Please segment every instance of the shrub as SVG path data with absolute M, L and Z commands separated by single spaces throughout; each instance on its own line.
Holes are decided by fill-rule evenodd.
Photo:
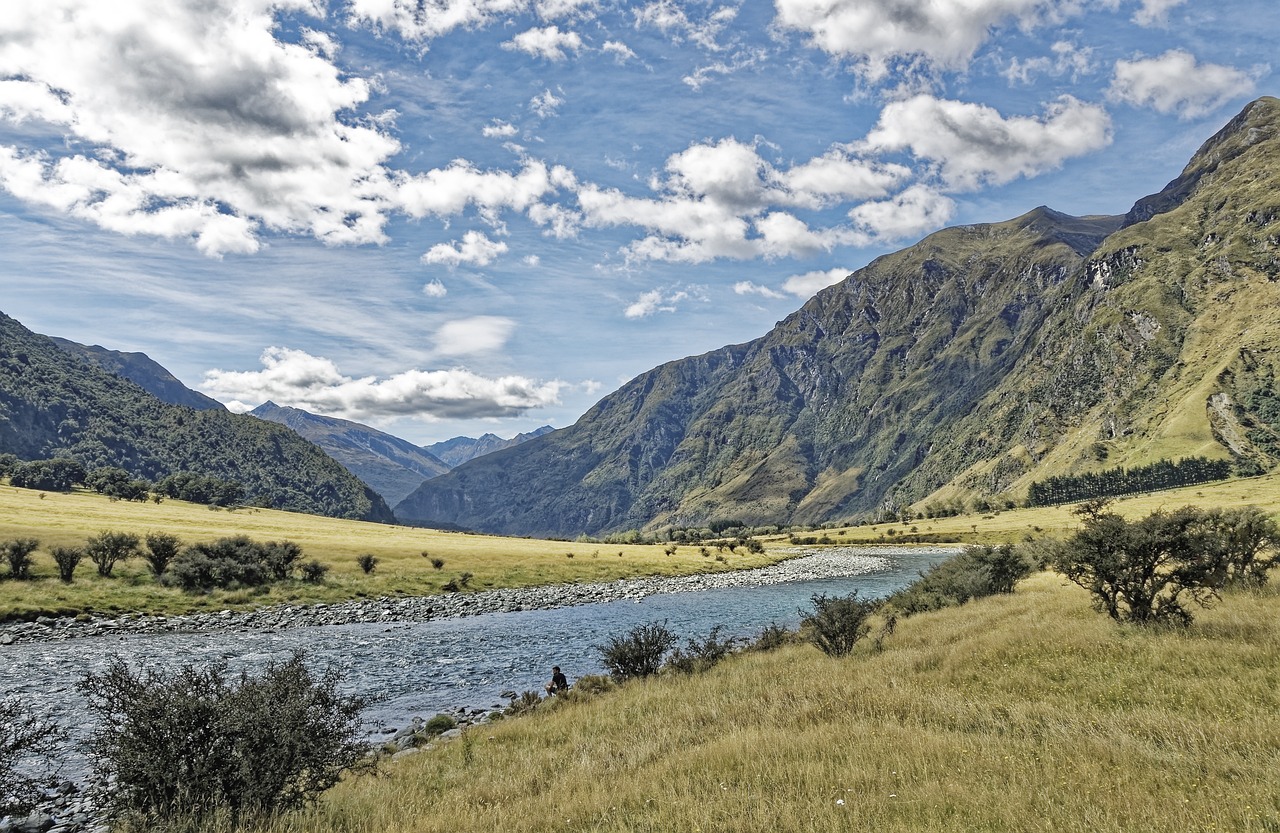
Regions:
M 508 706 L 505 711 L 505 715 L 514 716 L 527 713 L 533 710 L 542 702 L 543 698 L 536 691 L 528 690 L 518 695 L 512 695 Z
M 119 561 L 127 559 L 137 554 L 140 540 L 137 535 L 130 533 L 103 531 L 97 535 L 89 538 L 85 549 L 88 556 L 97 567 L 99 575 L 103 577 L 110 577 L 115 564 Z
M 0 549 L 3 553 L 9 567 L 9 577 L 19 580 L 25 580 L 30 578 L 30 568 L 32 561 L 32 554 L 39 545 L 38 540 L 33 538 L 9 540 L 0 545 Z
M 169 564 L 177 555 L 182 542 L 176 535 L 165 532 L 148 533 L 145 537 L 146 549 L 143 555 L 153 575 L 157 577 L 161 576 Z
M 460 592 L 468 586 L 473 576 L 471 572 L 464 572 L 455 578 L 451 579 L 442 586 L 442 590 L 449 592 Z
M 0 817 L 9 815 L 22 816 L 31 810 L 42 797 L 42 788 L 53 779 L 43 759 L 53 759 L 52 747 L 64 734 L 54 723 L 39 719 L 34 719 L 28 706 L 15 696 L 0 699 Z
M 174 558 L 160 581 L 168 586 L 176 586 L 189 592 L 205 592 L 217 588 L 255 587 L 286 579 L 291 576 L 302 551 L 298 545 L 289 541 L 260 543 L 241 535 L 190 545 Z
M 429 736 L 437 736 L 453 729 L 457 727 L 457 722 L 453 717 L 447 714 L 437 714 L 425 722 L 423 726 L 422 731 Z
M 1200 524 L 1200 532 L 1204 545 L 1213 551 L 1226 584 L 1242 586 L 1261 586 L 1266 584 L 1269 570 L 1280 562 L 1280 529 L 1275 522 L 1254 505 L 1234 509 L 1214 509 L 1204 512 Z
M 886 602 L 899 613 L 906 616 L 965 603 L 971 599 L 984 597 L 997 593 L 1011 593 L 1018 580 L 1030 574 L 1037 561 L 1021 548 L 1006 544 L 998 546 L 971 546 L 959 554 L 936 564 L 922 573 L 918 579 L 890 596 Z
M 687 640 L 685 649 L 676 648 L 666 662 L 667 667 L 677 672 L 692 673 L 704 672 L 720 662 L 732 653 L 738 642 L 737 638 L 719 639 L 723 627 L 719 625 L 713 627 L 704 641 L 698 641 L 691 638 Z
M 59 458 L 52 460 L 42 460 L 19 463 L 12 469 L 10 484 L 17 487 L 47 491 L 69 492 L 74 485 L 83 484 L 86 477 L 86 471 L 81 463 L 68 458 Z
M 753 642 L 748 646 L 748 650 L 763 651 L 774 650 L 795 641 L 797 635 L 785 627 L 776 623 L 771 623 L 765 626 Z
M 365 553 L 357 556 L 357 563 L 362 571 L 367 575 L 373 572 L 379 560 L 373 555 L 369 553 Z
M 322 583 L 329 569 L 326 565 L 317 560 L 312 560 L 301 565 L 300 569 L 302 580 L 308 583 L 317 584 Z
M 844 656 L 851 652 L 857 642 L 869 632 L 868 617 L 878 609 L 880 602 L 859 598 L 856 590 L 844 597 L 829 597 L 825 594 L 816 594 L 811 597 L 813 608 L 811 614 L 801 609 L 802 624 L 811 642 L 829 656 Z
M 612 690 L 616 684 L 612 677 L 605 675 L 585 675 L 576 680 L 572 689 L 572 696 L 603 694 Z
M 51 549 L 51 554 L 58 568 L 60 580 L 66 583 L 72 582 L 75 569 L 84 556 L 84 550 L 77 547 L 68 547 L 56 546 Z
M 338 693 L 339 676 L 331 669 L 315 675 L 307 668 L 303 653 L 295 653 L 287 662 L 269 664 L 260 675 L 229 676 L 224 663 L 201 669 L 189 664 L 169 676 L 152 670 L 134 672 L 118 657 L 111 660 L 103 673 L 86 675 L 78 686 L 102 722 L 89 747 L 98 774 L 114 780 L 114 787 L 106 796 L 110 809 L 142 829 L 162 830 L 193 826 L 217 818 L 226 818 L 233 827 L 294 809 L 314 799 L 367 756 L 368 746 L 361 742 L 360 714 L 367 700 Z
M 1205 513 L 1191 506 L 1172 513 L 1159 511 L 1132 523 L 1106 509 L 1105 501 L 1089 501 L 1076 511 L 1084 518 L 1083 528 L 1058 548 L 1057 568 L 1069 579 L 1090 592 L 1095 605 L 1116 620 L 1142 624 L 1157 623 L 1187 624 L 1192 620 L 1186 601 L 1204 606 L 1210 602 L 1226 578 L 1227 569 L 1211 525 L 1206 524 Z
M 445 565 L 445 559 L 438 557 L 431 557 L 430 562 L 433 568 L 437 570 L 441 570 Z
M 602 662 L 613 678 L 620 682 L 629 679 L 654 675 L 660 670 L 667 653 L 677 642 L 677 637 L 666 627 L 665 621 L 661 623 L 655 622 L 637 626 L 621 637 L 613 637 L 602 646 L 595 646 L 602 656 Z

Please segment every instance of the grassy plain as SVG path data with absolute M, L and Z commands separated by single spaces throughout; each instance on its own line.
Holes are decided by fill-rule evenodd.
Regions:
M 436 594 L 446 582 L 469 571 L 471 590 L 606 580 L 644 575 L 679 575 L 764 565 L 786 557 L 781 553 L 748 555 L 745 550 L 702 557 L 698 547 L 680 546 L 674 555 L 666 555 L 664 545 L 613 545 L 477 535 L 353 521 L 263 509 L 211 510 L 204 506 L 169 500 L 159 504 L 112 501 L 91 492 L 48 493 L 0 485 L 0 541 L 29 536 L 41 542 L 34 558 L 33 581 L 0 580 L 0 619 L 41 615 L 72 615 L 88 611 L 103 613 L 142 612 L 167 614 L 290 603 L 328 602 L 363 597 Z M 104 530 L 144 534 L 157 531 L 173 532 L 188 544 L 242 533 L 256 540 L 291 540 L 303 547 L 303 561 L 318 560 L 331 568 L 323 584 L 281 583 L 265 591 L 216 591 L 207 595 L 194 595 L 157 585 L 141 558 L 117 564 L 111 579 L 102 579 L 87 559 L 78 566 L 73 583 L 61 583 L 49 551 L 52 546 L 82 546 L 87 538 Z M 367 552 L 379 559 L 375 570 L 366 576 L 359 568 L 356 557 Z M 443 569 L 434 569 L 430 558 L 444 559 Z
M 1014 594 L 903 620 L 878 652 L 868 643 L 844 659 L 829 658 L 808 645 L 735 656 L 704 675 L 660 677 L 589 698 L 544 704 L 529 716 L 471 730 L 463 738 L 391 763 L 388 777 L 354 779 L 330 791 L 314 810 L 272 826 L 272 833 L 424 833 L 461 830 L 518 833 L 571 830 L 760 833 L 803 831 L 1090 833 L 1280 830 L 1280 799 L 1273 776 L 1280 770 L 1280 607 L 1275 590 L 1230 595 L 1183 631 L 1120 626 L 1090 608 L 1085 592 L 1046 572 L 1024 582 Z

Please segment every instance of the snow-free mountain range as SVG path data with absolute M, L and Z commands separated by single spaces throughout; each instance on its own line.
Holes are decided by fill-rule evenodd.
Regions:
M 1046 477 L 1193 457 L 1228 460 L 1239 475 L 1271 470 L 1280 458 L 1280 101 L 1258 99 L 1203 145 L 1176 179 L 1120 216 L 1072 217 L 1042 206 L 1010 221 L 946 229 L 871 264 L 821 292 L 760 338 L 654 368 L 605 397 L 570 427 L 516 438 L 511 446 L 468 458 L 454 440 L 424 449 L 358 424 L 265 403 L 254 414 L 294 429 L 375 489 L 401 522 L 508 534 L 564 536 L 705 525 L 726 519 L 761 524 L 815 524 L 905 508 L 1022 500 L 1030 484 Z M 0 450 L 25 458 L 84 454 L 144 474 L 164 467 L 101 438 L 84 441 L 85 423 L 48 414 L 53 405 L 25 393 L 20 376 L 32 373 L 30 339 L 8 318 L 0 332 Z M 62 343 L 83 373 L 129 376 L 123 362 L 111 367 L 83 352 L 117 353 Z M 199 401 L 172 406 L 185 414 L 207 413 Z M 181 424 L 180 413 L 151 424 Z

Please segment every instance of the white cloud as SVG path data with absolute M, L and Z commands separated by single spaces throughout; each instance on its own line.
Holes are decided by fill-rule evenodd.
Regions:
M 1030 85 L 1040 74 L 1055 77 L 1069 76 L 1073 82 L 1095 71 L 1094 51 L 1093 47 L 1084 47 L 1069 41 L 1057 41 L 1050 47 L 1054 57 L 1043 56 L 1021 60 L 1016 57 L 1012 58 L 1008 66 L 1001 74 L 1012 84 Z
M 1180 118 L 1189 119 L 1207 115 L 1237 97 L 1251 94 L 1255 85 L 1255 78 L 1249 74 L 1231 67 L 1208 63 L 1200 64 L 1193 55 L 1182 50 L 1171 50 L 1155 58 L 1136 58 L 1131 61 L 1118 61 L 1115 66 L 1115 74 L 1108 92 L 1109 99 L 1141 107 L 1149 107 L 1163 114 L 1176 113 Z
M 457 356 L 496 352 L 505 346 L 515 329 L 516 324 L 512 319 L 496 316 L 477 316 L 469 318 L 449 321 L 440 328 L 435 335 L 434 341 L 436 352 L 442 355 Z
M 508 138 L 514 136 L 518 133 L 518 129 L 512 124 L 495 119 L 491 124 L 485 126 L 482 130 L 482 135 L 487 138 Z
M 648 317 L 659 312 L 675 312 L 679 304 L 688 300 L 706 300 L 702 287 L 690 286 L 682 288 L 658 288 L 643 293 L 624 310 L 625 318 L 632 319 Z
M 766 286 L 747 281 L 740 281 L 733 284 L 733 291 L 739 295 L 747 295 L 754 294 L 771 299 L 780 299 L 786 297 L 783 293 L 777 291 Z
M 1168 24 L 1168 13 L 1172 9 L 1185 4 L 1188 0 L 1142 0 L 1141 7 L 1133 16 L 1133 21 L 1142 26 L 1164 26 Z
M 531 267 L 536 267 L 540 265 L 541 259 L 539 255 L 531 254 L 523 257 L 521 262 L 525 265 Z
M 541 382 L 520 376 L 484 377 L 462 368 L 432 371 L 410 370 L 382 379 L 371 377 L 353 378 L 342 374 L 333 361 L 288 348 L 270 347 L 261 355 L 262 371 L 228 371 L 217 369 L 207 371 L 200 389 L 223 401 L 260 404 L 268 400 L 329 416 L 364 421 L 377 421 L 407 416 L 428 419 L 457 419 L 519 416 L 529 410 L 559 404 L 559 393 L 565 384 L 559 381 Z
M 519 11 L 525 7 L 525 0 L 345 0 L 351 22 L 370 26 L 380 31 L 392 31 L 409 40 L 430 40 L 460 28 L 479 28 L 499 16 Z
M 718 51 L 722 48 L 718 41 L 719 34 L 737 17 L 737 7 L 725 5 L 709 8 L 706 13 L 691 18 L 688 10 L 696 10 L 698 6 L 680 4 L 671 0 L 655 0 L 633 11 L 636 28 L 652 27 L 659 30 L 678 45 L 687 39 L 709 51 Z
M 536 0 L 535 9 L 539 17 L 545 20 L 568 17 L 579 18 L 591 18 L 598 8 L 599 4 L 598 0 Z
M 512 40 L 502 43 L 502 48 L 511 51 L 519 51 L 537 57 L 552 61 L 560 61 L 566 58 L 565 50 L 577 52 L 584 48 L 581 36 L 575 32 L 561 32 L 558 26 L 530 29 L 515 36 Z
M 915 239 L 925 233 L 933 231 L 945 225 L 954 214 L 955 204 L 951 199 L 922 184 L 916 184 L 887 200 L 862 203 L 850 211 L 849 215 L 859 229 L 865 231 L 869 238 L 886 242 Z
M 1059 23 L 1091 4 L 1086 0 L 965 0 L 961 2 L 940 2 L 932 0 L 775 0 L 778 26 L 808 33 L 814 45 L 830 54 L 852 59 L 860 72 L 872 81 L 884 78 L 892 61 L 921 62 L 936 68 L 952 70 L 965 69 L 979 48 L 990 38 L 994 29 L 1012 20 L 1026 30 L 1045 23 Z
M 460 213 L 468 206 L 475 206 L 485 217 L 493 217 L 502 209 L 525 210 L 557 187 L 557 181 L 565 177 L 564 169 L 550 168 L 540 162 L 526 161 L 522 170 L 517 173 L 501 171 L 481 171 L 468 161 L 459 159 L 442 169 L 436 169 L 415 177 L 404 177 L 399 180 L 397 198 L 405 212 L 414 217 L 431 215 L 443 217 Z
M 801 298 L 808 298 L 820 290 L 843 280 L 851 274 L 852 270 L 841 268 L 835 268 L 830 270 L 820 271 L 813 271 L 789 277 L 784 281 L 783 286 L 784 291 Z
M 1084 103 L 1068 95 L 1047 106 L 1043 117 L 1003 117 L 993 108 L 978 104 L 939 99 L 929 95 L 921 95 L 887 105 L 864 144 L 865 150 L 882 153 L 908 149 L 915 157 L 934 163 L 947 186 L 957 189 L 975 189 L 985 185 L 1006 183 L 1021 176 L 1032 177 L 1060 166 L 1067 159 L 1102 148 L 1111 141 L 1110 119 L 1103 107 Z
M 716 258 L 776 257 L 809 254 L 862 239 L 849 228 L 814 229 L 785 208 L 823 209 L 851 200 L 885 197 L 911 175 L 906 167 L 859 159 L 846 148 L 833 148 L 828 153 L 787 169 L 778 169 L 763 159 L 755 146 L 730 138 L 714 143 L 698 143 L 668 158 L 664 176 L 651 181 L 656 197 L 635 197 L 588 183 L 578 190 L 582 224 L 591 227 L 634 225 L 652 233 L 627 247 L 628 256 L 640 259 L 702 262 Z
M 549 118 L 556 115 L 559 108 L 566 100 L 552 93 L 550 89 L 546 89 L 543 93 L 536 95 L 530 100 L 529 108 L 541 118 Z
M 629 60 L 637 58 L 636 54 L 631 48 L 621 41 L 606 40 L 601 47 L 602 51 L 607 54 L 612 54 L 618 63 L 624 63 Z
M 492 240 L 479 231 L 467 231 L 462 240 L 435 245 L 420 257 L 423 264 L 457 266 L 465 264 L 475 266 L 486 266 L 493 262 L 498 256 L 508 251 L 506 242 Z
M 424 285 L 422 290 L 425 295 L 432 298 L 442 298 L 446 296 L 448 291 L 444 284 L 438 279 L 434 279 Z

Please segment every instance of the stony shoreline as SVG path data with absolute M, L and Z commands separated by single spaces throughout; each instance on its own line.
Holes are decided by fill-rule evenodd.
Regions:
M 478 591 L 419 597 L 386 597 L 325 604 L 275 606 L 249 611 L 226 611 L 170 616 L 126 614 L 115 617 L 41 617 L 33 622 L 13 622 L 0 626 L 0 645 L 132 634 L 197 633 L 247 631 L 268 632 L 291 628 L 368 623 L 422 622 L 492 613 L 537 610 L 642 598 L 659 593 L 693 592 L 732 587 L 744 587 L 858 575 L 876 569 L 886 556 L 908 554 L 919 549 L 907 547 L 842 547 L 817 549 L 794 549 L 795 557 L 765 567 L 676 577 L 645 577 L 604 582 Z

